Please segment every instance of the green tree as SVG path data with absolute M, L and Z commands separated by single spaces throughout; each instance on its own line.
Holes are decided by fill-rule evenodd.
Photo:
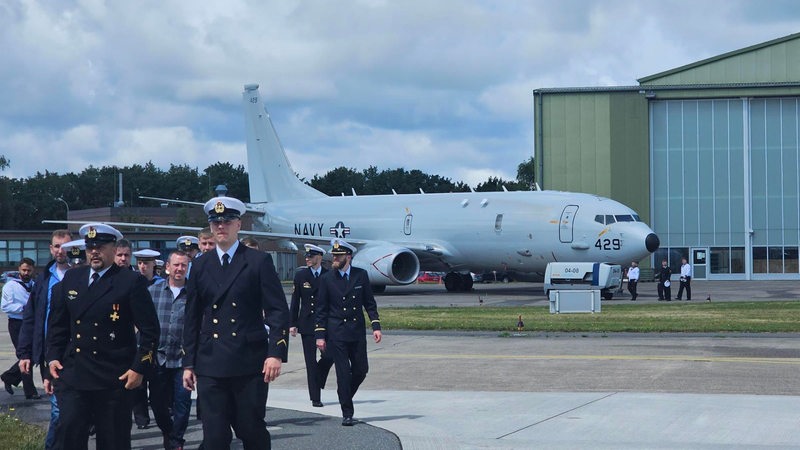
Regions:
M 350 195 L 353 188 L 359 194 L 366 194 L 365 189 L 365 177 L 363 173 L 356 172 L 355 169 L 349 169 L 342 166 L 333 169 L 322 176 L 316 175 L 312 178 L 309 184 L 314 188 L 330 196 L 342 195 L 340 194 Z
M 527 160 L 522 162 L 518 165 L 516 178 L 521 190 L 533 190 L 536 182 L 535 177 L 535 165 L 534 158 L 532 156 Z
M 219 185 L 225 185 L 228 190 L 227 195 L 234 197 L 244 202 L 250 202 L 249 185 L 249 179 L 247 173 L 242 165 L 234 166 L 228 162 L 218 162 L 205 169 L 204 173 L 206 178 L 207 183 L 206 200 L 216 195 L 214 189 Z

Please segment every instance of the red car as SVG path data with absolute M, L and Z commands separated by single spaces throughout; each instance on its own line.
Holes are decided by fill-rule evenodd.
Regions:
M 421 272 L 418 277 L 417 280 L 418 283 L 441 283 L 442 277 L 439 273 L 433 272 Z

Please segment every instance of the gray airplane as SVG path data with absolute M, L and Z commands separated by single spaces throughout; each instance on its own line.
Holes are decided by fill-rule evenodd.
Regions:
M 359 248 L 352 265 L 367 270 L 375 291 L 380 292 L 388 285 L 406 285 L 414 282 L 420 271 L 447 272 L 443 282 L 448 291 L 470 290 L 474 281 L 469 273 L 497 270 L 514 272 L 517 278 L 543 273 L 548 263 L 555 261 L 599 261 L 622 264 L 643 259 L 659 247 L 659 239 L 632 209 L 611 199 L 589 194 L 549 191 L 478 192 L 327 196 L 299 180 L 289 162 L 256 85 L 250 84 L 244 87 L 243 102 L 245 112 L 250 198 L 248 212 L 255 215 L 253 235 L 278 240 L 284 249 L 296 250 L 304 242 L 328 243 L 332 238 L 343 238 Z M 191 230 L 195 228 L 148 225 L 152 228 Z M 160 201 L 177 202 L 169 199 L 152 198 Z M 142 224 L 115 223 L 121 226 Z

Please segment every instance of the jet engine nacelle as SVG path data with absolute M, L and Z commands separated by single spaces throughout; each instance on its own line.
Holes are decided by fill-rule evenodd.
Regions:
M 417 256 L 407 248 L 396 246 L 368 246 L 355 253 L 352 264 L 367 271 L 372 285 L 406 285 L 415 282 L 419 272 L 420 266 Z

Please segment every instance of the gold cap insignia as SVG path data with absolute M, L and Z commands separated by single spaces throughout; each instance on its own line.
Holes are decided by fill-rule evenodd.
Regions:
M 88 232 L 86 236 L 91 239 L 95 238 L 97 234 L 97 232 L 95 228 L 94 227 L 90 227 Z
M 74 256 L 79 256 L 80 254 L 80 249 L 77 247 L 73 247 L 71 250 L 71 254 Z
M 214 210 L 217 214 L 221 214 L 224 213 L 225 209 L 225 205 L 220 201 L 219 201 L 215 204 L 214 209 Z
M 339 241 L 334 241 L 333 247 L 334 249 L 338 249 L 340 246 Z
M 189 246 L 192 244 L 192 243 L 190 239 L 186 239 L 185 241 L 184 239 L 184 245 Z

